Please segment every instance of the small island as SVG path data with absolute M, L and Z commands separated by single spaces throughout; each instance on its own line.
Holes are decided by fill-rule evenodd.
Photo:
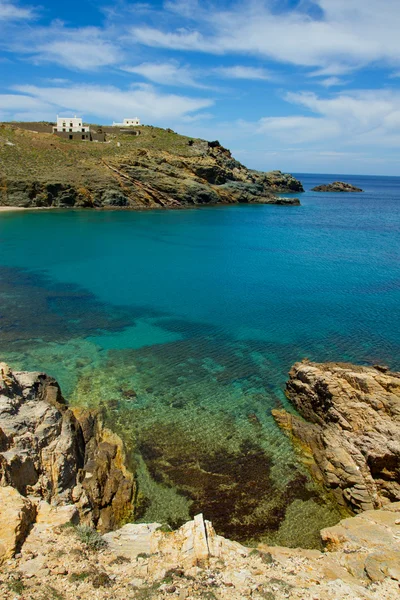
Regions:
M 351 184 L 343 182 L 337 181 L 330 184 L 325 184 L 317 186 L 311 189 L 311 191 L 320 192 L 363 192 L 363 190 Z

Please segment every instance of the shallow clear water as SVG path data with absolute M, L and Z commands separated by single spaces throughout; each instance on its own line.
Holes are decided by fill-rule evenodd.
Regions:
M 241 540 L 262 539 L 282 544 L 314 545 L 319 528 L 337 521 L 337 511 L 300 465 L 289 443 L 275 425 L 269 410 L 285 404 L 284 387 L 290 365 L 306 356 L 316 361 L 335 360 L 387 364 L 400 369 L 400 178 L 299 175 L 306 188 L 341 178 L 365 189 L 365 194 L 301 193 L 301 207 L 263 206 L 237 206 L 174 211 L 128 212 L 55 211 L 0 214 L 0 356 L 17 368 L 44 370 L 58 378 L 70 403 L 103 407 L 110 422 L 124 437 L 140 482 L 139 518 L 179 523 L 201 509 L 221 532 Z

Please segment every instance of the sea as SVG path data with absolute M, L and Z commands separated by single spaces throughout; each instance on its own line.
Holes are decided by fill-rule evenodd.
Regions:
M 400 370 L 400 177 L 296 174 L 307 191 L 298 195 L 302 206 L 240 205 L 173 210 L 140 211 L 46 210 L 0 213 L 0 358 L 15 369 L 44 371 L 58 379 L 69 405 L 102 410 L 107 424 L 124 438 L 129 464 L 138 480 L 136 520 L 166 523 L 175 528 L 201 511 L 215 526 L 217 532 L 242 542 L 317 547 L 320 528 L 337 523 L 342 515 L 331 496 L 314 481 L 287 437 L 278 428 L 270 411 L 276 407 L 294 411 L 284 394 L 290 366 L 305 358 L 315 361 L 350 361 L 362 364 L 384 364 Z M 343 194 L 310 192 L 311 186 L 342 179 L 364 189 L 364 193 Z

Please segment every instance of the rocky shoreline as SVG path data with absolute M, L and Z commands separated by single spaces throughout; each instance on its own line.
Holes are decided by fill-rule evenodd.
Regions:
M 274 410 L 273 415 L 280 426 L 293 440 L 301 456 L 309 465 L 314 476 L 324 484 L 334 494 L 339 505 L 354 513 L 379 508 L 391 502 L 400 502 L 400 373 L 392 373 L 385 367 L 366 367 L 337 363 L 320 364 L 305 361 L 295 364 L 291 370 L 285 393 L 303 419 L 296 415 L 280 410 Z
M 336 492 L 338 501 L 360 514 L 320 532 L 324 551 L 281 548 L 262 545 L 251 549 L 217 535 L 211 523 L 198 516 L 175 531 L 166 530 L 159 524 L 132 524 L 135 514 L 136 481 L 128 470 L 121 440 L 103 425 L 100 413 L 73 411 L 66 406 L 56 381 L 42 373 L 13 372 L 3 362 L 0 366 L 0 598 L 72 600 L 78 598 L 116 599 L 197 598 L 236 600 L 247 598 L 274 600 L 337 600 L 341 599 L 389 600 L 400 596 L 400 518 L 398 452 L 397 446 L 400 411 L 400 376 L 384 369 L 335 364 L 320 365 L 304 362 L 293 366 L 287 388 L 288 396 L 309 423 L 290 413 L 276 410 L 275 418 L 290 435 L 316 476 Z
M 300 205 L 299 199 L 294 197 L 283 198 L 276 194 L 304 192 L 302 184 L 291 175 L 278 171 L 262 172 L 249 169 L 233 158 L 229 150 L 215 142 L 188 138 L 167 130 L 151 127 L 142 127 L 140 136 L 132 136 L 112 127 L 106 143 L 86 143 L 63 140 L 51 134 L 35 131 L 36 123 L 26 124 L 30 129 L 4 123 L 0 127 L 0 206 L 32 207 L 142 209 L 169 208 L 182 208 L 194 206 L 244 203 L 290 205 Z

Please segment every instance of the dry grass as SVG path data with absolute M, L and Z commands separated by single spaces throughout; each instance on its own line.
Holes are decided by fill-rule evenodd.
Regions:
M 24 181 L 45 181 L 49 183 L 67 182 L 72 185 L 86 186 L 95 183 L 103 185 L 113 177 L 104 167 L 103 160 L 131 158 L 142 150 L 159 151 L 167 151 L 173 155 L 185 157 L 203 154 L 206 143 L 195 139 L 193 144 L 189 144 L 190 138 L 162 129 L 149 126 L 140 127 L 141 135 L 137 136 L 121 133 L 118 128 L 104 128 L 107 134 L 107 143 L 72 141 L 60 138 L 50 133 L 39 133 L 34 130 L 35 126 L 40 129 L 39 124 L 32 123 L 32 130 L 18 128 L 17 124 L 4 123 L 0 125 L 0 178 Z

